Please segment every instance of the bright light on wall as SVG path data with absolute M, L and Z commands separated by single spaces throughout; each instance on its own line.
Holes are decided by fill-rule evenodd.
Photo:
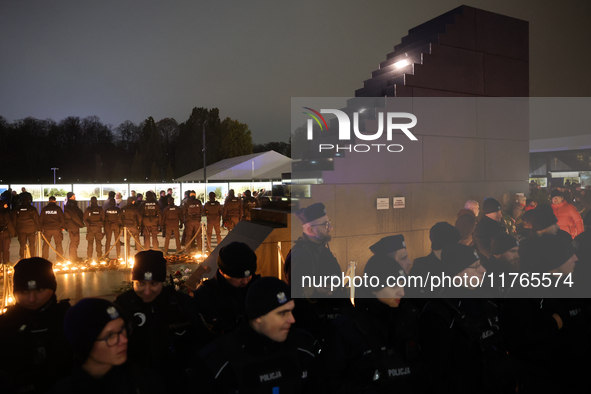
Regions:
M 410 62 L 406 59 L 399 61 L 395 63 L 394 62 L 394 67 L 398 69 L 406 66 L 410 64 Z

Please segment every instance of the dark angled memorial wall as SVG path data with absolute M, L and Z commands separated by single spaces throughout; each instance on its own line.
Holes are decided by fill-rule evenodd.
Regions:
M 474 199 L 482 203 L 485 197 L 494 197 L 502 202 L 519 192 L 527 192 L 529 168 L 528 96 L 529 92 L 528 39 L 528 22 L 466 6 L 462 6 L 414 28 L 410 31 L 355 93 L 355 98 L 348 101 L 346 112 L 360 114 L 360 129 L 367 133 L 376 133 L 379 117 L 388 112 L 407 112 L 415 115 L 419 121 L 412 130 L 418 141 L 411 141 L 399 133 L 390 141 L 386 141 L 386 133 L 373 143 L 401 143 L 405 152 L 389 154 L 366 154 L 345 152 L 331 158 L 333 169 L 322 172 L 322 185 L 312 185 L 312 199 L 303 201 L 303 207 L 318 201 L 325 203 L 334 228 L 330 245 L 344 270 L 349 260 L 357 260 L 359 273 L 371 255 L 368 247 L 384 236 L 402 233 L 406 239 L 411 259 L 430 253 L 429 228 L 438 221 L 446 221 L 454 225 L 457 213 L 468 199 Z M 393 197 L 405 197 L 405 208 L 393 208 Z M 389 198 L 389 209 L 377 209 L 377 198 Z M 372 100 L 376 104 L 368 109 L 365 100 Z M 329 127 L 334 131 L 336 122 L 334 118 Z M 369 143 L 358 139 L 350 144 Z M 295 228 L 292 235 L 301 230 Z

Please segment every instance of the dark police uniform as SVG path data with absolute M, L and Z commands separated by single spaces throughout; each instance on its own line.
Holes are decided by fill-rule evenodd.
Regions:
M 235 196 L 226 198 L 223 208 L 223 220 L 225 224 L 230 232 L 234 227 L 239 222 L 243 215 L 243 208 L 241 200 L 238 197 Z
M 84 227 L 83 214 L 82 210 L 78 206 L 75 200 L 68 199 L 64 211 L 66 228 L 69 234 L 70 239 L 68 256 L 71 261 L 75 261 L 78 259 L 77 252 L 80 240 L 80 228 Z
M 91 260 L 93 253 L 93 246 L 96 242 L 96 250 L 98 258 L 102 257 L 102 246 L 101 242 L 103 237 L 103 227 L 105 216 L 102 207 L 96 205 L 92 206 L 87 207 L 84 213 L 84 220 L 87 224 L 87 234 L 86 238 L 88 242 L 87 251 L 87 258 Z
M 43 241 L 42 257 L 48 260 L 49 254 L 49 241 L 50 243 L 53 237 L 56 247 L 57 254 L 64 256 L 62 244 L 63 240 L 62 229 L 66 228 L 64 214 L 60 207 L 55 202 L 51 201 L 41 210 L 40 217 L 40 223 L 43 234 L 48 242 Z M 58 255 L 56 259 L 61 259 Z
M 308 333 L 294 328 L 290 329 L 287 339 L 283 342 L 276 342 L 256 332 L 249 326 L 248 322 L 244 322 L 236 331 L 220 338 L 199 352 L 203 365 L 197 375 L 194 383 L 199 388 L 195 391 L 226 393 L 291 393 L 316 392 L 314 386 L 316 363 L 313 339 Z
M 349 301 L 344 289 L 336 289 L 331 298 L 316 298 L 322 296 L 312 287 L 303 288 L 302 283 L 304 276 L 316 277 L 335 276 L 341 277 L 342 273 L 339 263 L 326 244 L 319 244 L 310 240 L 304 233 L 295 243 L 288 256 L 291 263 L 291 269 L 290 273 L 292 293 L 296 306 L 294 310 L 295 325 L 309 332 L 319 340 L 324 337 L 325 332 L 332 320 L 341 314 L 341 307 Z
M 121 209 L 116 207 L 108 207 L 105 211 L 105 234 L 106 238 L 105 249 L 107 252 L 111 246 L 111 236 L 113 235 L 115 239 L 115 246 L 117 258 L 121 257 L 120 256 L 120 252 L 121 246 L 119 241 L 120 237 L 122 224 L 121 217 Z
M 0 209 L 0 264 L 5 264 L 9 262 L 10 258 L 10 248 L 11 238 L 16 235 L 16 231 L 14 227 L 13 221 L 8 209 L 1 206 Z
M 468 393 L 486 393 L 515 392 L 517 385 L 517 378 L 520 371 L 520 365 L 513 357 L 509 356 L 500 331 L 499 311 L 497 305 L 492 299 L 482 298 L 472 298 L 479 289 L 458 288 L 444 291 L 443 295 L 454 298 L 433 299 L 425 306 L 419 318 L 420 335 L 422 348 L 422 359 L 425 367 L 428 389 L 431 392 Z
M 180 250 L 180 228 L 182 228 L 183 222 L 183 213 L 181 208 L 173 204 L 165 207 L 162 213 L 160 225 L 165 233 L 164 254 L 168 253 L 171 235 L 172 232 L 175 238 L 175 244 L 177 252 Z
M 429 275 L 439 275 L 442 271 L 442 262 L 432 251 L 429 255 L 415 259 L 409 273 L 409 276 L 419 276 L 426 280 Z M 405 289 L 406 296 L 415 299 L 429 297 L 431 292 L 428 286 L 420 287 L 422 286 L 407 286 Z M 416 306 L 420 308 L 427 302 L 423 300 L 414 300 Z
M 128 349 L 128 356 L 130 360 L 142 366 L 161 372 L 165 380 L 171 380 L 170 384 L 181 377 L 175 376 L 187 366 L 200 348 L 211 340 L 211 335 L 204 326 L 199 316 L 195 305 L 190 296 L 176 291 L 173 286 L 164 286 L 162 291 L 154 301 L 146 303 L 131 289 L 116 297 L 115 303 L 132 319 L 132 334 L 129 338 Z
M 130 251 L 130 238 L 132 234 L 137 239 L 139 239 L 139 228 L 141 225 L 142 217 L 137 206 L 129 203 L 121 209 L 122 212 L 121 217 L 122 221 L 122 225 L 127 229 L 127 254 L 129 257 Z M 137 240 L 136 242 L 136 251 L 137 249 Z
M 570 287 L 559 284 L 553 279 L 551 285 L 541 291 L 537 288 L 514 286 L 507 289 L 507 298 L 501 300 L 501 317 L 503 332 L 509 352 L 523 364 L 520 376 L 520 392 L 530 393 L 545 392 L 577 392 L 584 382 L 588 371 L 587 363 L 581 362 L 591 351 L 589 331 L 591 323 L 591 312 L 588 299 L 574 298 L 578 296 Z M 559 329 L 553 314 L 559 315 L 563 323 L 563 328 Z M 552 298 L 558 296 L 562 297 L 569 295 L 573 298 Z M 549 298 L 538 298 L 542 294 Z
M 304 292 L 308 292 L 313 289 L 303 290 L 303 276 L 330 276 L 335 275 L 341 277 L 342 271 L 338 262 L 326 243 L 320 244 L 311 241 L 305 233 L 295 243 L 290 252 L 292 264 L 291 273 L 292 294 L 296 297 L 302 297 Z M 305 295 L 312 298 L 316 295 L 315 291 Z
M 75 367 L 73 371 L 70 375 L 56 383 L 49 394 L 77 394 L 81 393 L 90 394 L 159 394 L 167 392 L 159 374 L 149 369 L 143 368 L 135 364 L 128 361 L 122 365 L 112 367 L 106 375 L 98 379 L 91 376 L 80 366 Z
M 235 287 L 228 283 L 218 270 L 214 277 L 201 283 L 194 293 L 194 300 L 198 306 L 201 315 L 208 329 L 217 337 L 235 330 L 244 317 L 245 311 L 245 299 L 248 288 L 261 276 L 255 273 L 247 286 L 241 288 Z
M 414 393 L 423 392 L 421 385 L 421 372 L 419 356 L 418 317 L 419 311 L 407 300 L 403 300 L 398 308 L 392 308 L 375 298 L 356 298 L 354 308 L 351 304 L 345 308 L 342 315 L 333 320 L 325 339 L 320 359 L 323 371 L 325 392 L 352 393 L 379 393 L 383 392 Z
M 145 248 L 150 249 L 151 247 L 158 248 L 158 227 L 159 223 L 160 209 L 159 205 L 156 201 L 152 199 L 148 199 L 140 205 L 140 211 L 143 218 L 142 225 L 143 223 Z
M 209 201 L 204 204 L 203 208 L 207 219 L 207 228 L 206 232 L 207 236 L 207 244 L 209 249 L 211 250 L 211 244 L 212 232 L 215 228 L 217 242 L 218 246 L 222 241 L 220 231 L 220 222 L 222 215 L 222 205 L 217 201 L 213 202 Z
M 2 392 L 7 394 L 20 393 L 42 393 L 51 387 L 53 383 L 69 373 L 72 365 L 72 353 L 63 331 L 63 322 L 65 314 L 70 305 L 68 300 L 63 300 L 58 303 L 55 294 L 46 305 L 34 311 L 26 309 L 18 304 L 10 307 L 6 313 L 0 316 L 0 377 Z
M 40 230 L 39 219 L 39 215 L 37 209 L 28 203 L 29 204 L 21 204 L 13 213 L 13 222 L 15 225 L 20 246 L 19 254 L 21 259 L 25 257 L 25 248 L 28 239 L 31 256 L 36 256 L 36 232 Z
M 197 245 L 197 249 L 201 249 L 202 245 L 201 234 L 201 218 L 203 210 L 201 201 L 197 199 L 192 195 L 186 202 L 183 208 L 183 214 L 185 226 L 185 247 L 189 246 L 187 249 L 190 249 L 190 246 L 186 244 L 197 234 L 196 241 Z

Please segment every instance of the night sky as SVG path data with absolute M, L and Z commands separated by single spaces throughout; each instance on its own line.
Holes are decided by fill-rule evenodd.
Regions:
M 250 125 L 254 142 L 287 141 L 290 135 L 290 97 L 351 97 L 410 28 L 463 4 L 530 21 L 530 96 L 591 96 L 591 1 L 505 1 L 493 0 L 471 1 L 329 1 L 207 1 L 185 0 L 160 1 L 0 0 L 0 115 L 12 121 L 29 116 L 59 121 L 67 116 L 99 116 L 102 122 L 117 126 L 126 119 L 138 123 L 151 116 L 157 121 L 168 116 L 180 122 L 187 120 L 193 107 L 220 108 L 220 118 L 230 117 Z M 571 130 L 572 135 L 589 131 Z

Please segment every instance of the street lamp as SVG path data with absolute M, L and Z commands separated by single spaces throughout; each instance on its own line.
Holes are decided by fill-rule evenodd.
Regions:
M 204 173 L 205 193 L 205 197 L 207 197 L 207 184 L 206 165 L 206 146 L 205 133 L 205 129 L 206 119 L 203 123 L 203 165 Z
M 53 169 L 54 175 L 54 184 L 56 184 L 56 171 L 60 169 L 58 168 L 51 168 L 52 171 Z

